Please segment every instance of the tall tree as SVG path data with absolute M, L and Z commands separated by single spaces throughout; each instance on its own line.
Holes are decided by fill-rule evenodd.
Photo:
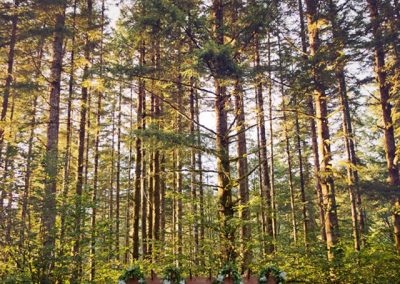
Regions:
M 315 106 L 316 126 L 318 141 L 319 167 L 319 172 L 325 216 L 325 228 L 328 253 L 328 258 L 333 260 L 335 256 L 334 251 L 337 244 L 339 235 L 334 184 L 331 162 L 330 138 L 328 122 L 328 115 L 326 89 L 323 80 L 322 75 L 324 71 L 324 66 L 321 61 L 321 44 L 319 36 L 320 28 L 318 8 L 319 5 L 318 0 L 306 0 L 307 10 L 306 14 L 307 18 L 310 49 L 310 58 L 312 62 L 313 92 Z
M 45 171 L 46 175 L 42 209 L 42 219 L 43 227 L 42 231 L 43 239 L 43 247 L 41 253 L 41 262 L 40 283 L 50 283 L 54 282 L 54 265 L 56 230 L 55 222 L 56 220 L 56 197 L 57 187 L 58 165 L 58 146 L 60 99 L 61 79 L 63 55 L 63 47 L 65 20 L 66 1 L 61 1 L 51 6 L 54 13 L 54 22 L 53 44 L 52 48 L 53 54 L 51 70 L 49 106 L 49 119 L 47 129 L 47 139 L 45 161 Z
M 367 0 L 370 16 L 373 36 L 374 52 L 374 59 L 376 78 L 379 87 L 380 101 L 384 126 L 384 141 L 387 166 L 389 177 L 389 183 L 394 186 L 400 185 L 399 170 L 396 159 L 396 146 L 392 114 L 392 105 L 390 101 L 390 94 L 391 84 L 387 80 L 387 75 L 385 59 L 386 55 L 383 40 L 382 19 L 379 10 L 381 2 L 376 0 Z M 394 212 L 394 231 L 397 250 L 400 254 L 400 214 L 398 209 L 395 209 Z M 398 197 L 394 202 L 395 208 L 400 208 L 400 200 Z

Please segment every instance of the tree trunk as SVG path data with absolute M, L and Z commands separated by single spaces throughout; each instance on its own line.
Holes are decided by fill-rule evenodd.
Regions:
M 120 202 L 121 180 L 121 127 L 122 127 L 121 123 L 122 112 L 121 108 L 122 100 L 122 86 L 120 85 L 119 89 L 118 102 L 117 135 L 117 160 L 116 183 L 116 211 L 115 222 L 116 226 L 115 233 L 115 250 L 117 255 L 117 260 L 120 260 Z
M 154 240 L 156 244 L 160 239 L 160 150 L 156 149 L 154 153 L 153 178 L 154 186 L 153 184 L 154 196 L 153 200 L 154 208 Z M 160 92 L 159 96 L 155 97 L 154 113 L 154 117 L 157 129 L 160 129 L 161 109 L 160 98 L 158 97 L 163 95 Z M 155 64 L 156 70 L 161 70 L 161 63 L 160 44 L 159 40 L 157 40 L 155 49 L 156 51 Z M 161 75 L 157 72 L 156 76 L 157 78 Z
M 83 217 L 82 203 L 83 183 L 84 157 L 87 113 L 88 87 L 83 83 L 81 100 L 80 121 L 79 134 L 78 157 L 77 179 L 76 190 L 75 228 L 74 232 L 75 236 L 75 240 L 73 248 L 74 268 L 71 279 L 72 284 L 80 281 L 81 275 L 82 258 L 80 249 L 82 234 L 81 228 Z M 93 4 L 91 0 L 87 0 L 87 14 L 88 20 L 85 43 L 85 50 L 84 54 L 86 62 L 87 62 L 84 67 L 82 81 L 84 82 L 89 79 L 89 67 L 91 46 L 91 42 L 89 38 L 89 31 L 92 25 L 91 22 Z
M 310 127 L 311 131 L 311 137 L 313 157 L 315 182 L 318 208 L 319 210 L 320 228 L 320 233 L 322 241 L 326 241 L 325 222 L 325 215 L 323 205 L 322 191 L 319 174 L 319 157 L 317 141 L 316 125 L 314 120 L 315 114 L 314 105 L 312 96 L 308 96 L 307 101 L 307 105 L 310 119 L 309 120 Z M 299 11 L 300 25 L 300 30 L 303 56 L 304 64 L 306 64 L 308 60 L 307 52 L 306 31 L 304 16 L 303 4 L 302 0 L 298 0 Z
M 240 213 L 240 217 L 243 224 L 241 228 L 241 251 L 243 255 L 243 262 L 242 271 L 246 270 L 251 261 L 252 254 L 248 244 L 251 238 L 251 227 L 249 223 L 250 218 L 249 201 L 248 174 L 247 152 L 246 141 L 244 99 L 244 92 L 239 78 L 237 78 L 235 84 L 235 88 L 234 92 L 235 100 L 236 124 L 237 136 L 238 141 L 237 144 L 237 153 L 238 157 L 237 166 L 238 178 L 240 197 L 240 203 L 242 207 Z
M 90 251 L 91 259 L 90 280 L 95 282 L 96 276 L 96 249 L 97 227 L 97 221 L 96 217 L 98 204 L 98 184 L 99 176 L 98 172 L 99 168 L 100 153 L 99 149 L 100 143 L 101 119 L 102 109 L 102 92 L 98 92 L 97 104 L 96 123 L 95 143 L 94 162 L 93 192 L 92 201 L 93 207 L 92 207 L 91 230 L 91 242 Z M 105 0 L 102 0 L 101 13 L 101 29 L 100 52 L 100 57 L 99 61 L 100 67 L 100 72 L 99 76 L 101 80 L 103 76 L 104 61 L 103 63 L 103 51 L 104 53 L 103 45 L 105 18 Z
M 387 80 L 387 73 L 385 69 L 385 50 L 382 38 L 382 26 L 379 11 L 379 5 L 377 0 L 367 0 L 371 19 L 374 44 L 374 54 L 375 66 L 376 80 L 379 86 L 379 90 L 384 126 L 384 138 L 386 159 L 389 176 L 389 183 L 394 186 L 400 185 L 399 170 L 396 158 L 396 149 L 392 113 L 392 106 L 390 100 L 390 94 L 391 84 Z M 397 251 L 400 255 L 400 199 L 399 197 L 394 200 L 394 232 Z
M 276 246 L 277 232 L 277 218 L 275 194 L 275 171 L 274 164 L 275 166 L 274 155 L 274 139 L 273 118 L 273 114 L 272 91 L 272 84 L 271 77 L 272 79 L 271 60 L 271 50 L 270 33 L 268 33 L 268 92 L 269 114 L 269 119 L 270 141 L 270 177 L 271 199 L 272 223 L 274 246 Z
M 218 195 L 220 211 L 221 232 L 221 250 L 223 262 L 230 262 L 235 260 L 236 256 L 234 240 L 235 238 L 235 229 L 231 221 L 233 217 L 234 213 L 232 198 L 232 185 L 230 181 L 229 141 L 229 134 L 227 116 L 227 102 L 229 98 L 225 87 L 217 76 L 220 74 L 214 74 L 215 102 L 216 128 L 216 145 L 217 161 L 218 183 Z M 224 6 L 222 0 L 213 0 L 212 5 L 212 9 L 214 20 L 214 26 L 213 26 L 216 43 L 221 46 L 224 45 Z
M 257 108 L 259 129 L 260 145 L 261 168 L 262 170 L 262 188 L 265 195 L 266 207 L 266 219 L 265 217 L 266 232 L 269 238 L 270 238 L 269 243 L 266 248 L 268 253 L 272 253 L 274 251 L 274 247 L 271 243 L 274 237 L 273 230 L 272 222 L 271 203 L 272 205 L 269 170 L 268 162 L 267 145 L 265 125 L 264 98 L 263 100 L 263 87 L 262 80 L 259 74 L 257 77 L 256 97 L 257 103 L 258 110 Z M 256 67 L 259 67 L 261 65 L 260 52 L 260 43 L 258 34 L 256 34 L 255 39 L 255 55 Z
M 199 235 L 198 212 L 198 200 L 197 196 L 196 175 L 196 150 L 193 146 L 190 151 L 190 163 L 191 175 L 190 184 L 192 200 L 192 209 L 194 217 L 193 229 L 194 249 L 193 253 L 195 258 L 194 260 L 195 264 L 198 264 L 199 256 Z M 190 95 L 189 99 L 190 111 L 190 133 L 191 137 L 195 142 L 195 125 L 194 121 L 196 120 L 195 113 L 195 95 L 196 97 L 194 86 L 194 79 L 192 76 L 190 79 Z
M 314 98 L 316 110 L 316 123 L 318 142 L 319 166 L 320 164 L 319 174 L 322 193 L 325 217 L 325 228 L 327 241 L 328 257 L 332 261 L 335 257 L 334 250 L 338 240 L 338 225 L 336 209 L 336 203 L 334 191 L 334 183 L 331 162 L 330 137 L 328 123 L 327 97 L 325 91 L 325 87 L 322 81 L 321 75 L 324 71 L 320 63 L 317 58 L 319 52 L 320 46 L 318 22 L 318 0 L 306 0 L 307 10 L 308 31 L 310 46 L 310 55 L 313 61 L 312 73 L 314 86 Z
M 21 249 L 25 247 L 25 237 L 26 231 L 30 231 L 29 227 L 26 220 L 29 213 L 29 207 L 31 184 L 33 153 L 34 141 L 35 135 L 35 131 L 37 124 L 37 116 L 38 94 L 38 90 L 34 90 L 33 105 L 30 114 L 31 117 L 28 144 L 28 149 L 26 161 L 26 171 L 24 179 L 24 185 L 22 197 L 21 212 L 21 219 L 20 244 Z M 39 40 L 38 51 L 38 70 L 41 69 L 43 57 L 44 48 L 45 40 L 44 36 Z M 40 75 L 39 70 L 35 74 L 35 79 L 38 80 Z M 24 257 L 23 261 L 24 261 L 23 265 L 26 265 L 25 260 L 25 254 L 26 252 L 24 248 L 23 251 Z
M 6 120 L 7 116 L 8 105 L 11 87 L 13 80 L 13 73 L 15 52 L 15 48 L 17 40 L 17 36 L 18 22 L 19 19 L 18 14 L 18 8 L 20 0 L 15 0 L 14 3 L 15 14 L 12 17 L 12 23 L 10 39 L 10 43 L 7 61 L 7 70 L 4 91 L 3 97 L 2 108 L 0 118 L 0 161 L 2 161 L 2 152 L 3 148 L 4 136 L 5 129 L 3 128 L 3 124 Z M 2 206 L 3 201 L 1 201 Z
M 130 256 L 129 251 L 131 246 L 130 242 L 131 224 L 131 215 L 133 198 L 132 177 L 133 152 L 133 144 L 131 139 L 129 139 L 129 147 L 128 170 L 128 176 L 127 199 L 126 211 L 125 232 L 125 244 L 124 263 L 126 266 L 129 262 Z M 130 105 L 130 112 L 129 119 L 130 123 L 129 128 L 131 134 L 133 130 L 133 120 L 134 122 L 133 115 L 134 110 L 133 97 L 133 86 L 131 86 Z
M 58 174 L 57 166 L 58 164 L 58 145 L 59 123 L 60 86 L 61 80 L 63 52 L 62 47 L 64 38 L 65 16 L 66 3 L 55 7 L 55 25 L 53 43 L 53 57 L 51 67 L 50 93 L 49 102 L 50 107 L 49 114 L 49 120 L 47 130 L 47 138 L 45 162 L 45 170 L 46 176 L 43 203 L 42 212 L 42 224 L 43 246 L 41 251 L 40 264 L 41 262 L 40 283 L 50 283 L 54 282 L 54 261 L 56 229 L 55 223 L 57 214 L 56 205 L 57 178 Z
M 76 24 L 76 19 L 77 1 L 75 0 L 73 6 L 72 25 L 71 30 L 72 28 L 71 50 L 70 55 L 70 67 L 68 87 L 67 111 L 66 134 L 66 141 L 64 161 L 64 175 L 62 197 L 62 207 L 60 220 L 61 224 L 60 233 L 60 243 L 62 244 L 60 248 L 60 258 L 65 254 L 64 248 L 65 228 L 65 224 L 67 200 L 70 184 L 71 179 L 70 172 L 71 151 L 72 127 L 72 105 L 74 89 L 75 79 L 75 62 Z
M 114 249 L 113 251 L 114 243 L 114 179 L 115 171 L 114 167 L 115 163 L 115 122 L 116 100 L 114 94 L 111 102 L 112 106 L 111 122 L 112 126 L 111 135 L 111 156 L 110 175 L 109 200 L 108 208 L 109 214 L 108 218 L 109 224 L 109 236 L 108 240 L 109 250 L 109 257 L 110 261 L 114 256 Z
M 147 236 L 147 209 L 149 201 L 149 196 L 147 195 L 146 168 L 146 149 L 142 144 L 141 165 L 141 171 L 142 169 L 141 178 L 142 206 L 142 247 L 143 257 L 146 257 L 148 253 L 147 248 L 147 241 L 148 243 Z M 143 93 L 141 94 L 142 106 L 141 129 L 144 130 L 146 129 L 146 115 L 147 117 L 146 103 L 145 82 L 143 82 Z M 145 55 L 145 44 L 143 41 L 143 66 L 146 66 Z
M 197 153 L 197 169 L 199 174 L 198 177 L 199 204 L 200 222 L 200 239 L 199 243 L 200 247 L 199 255 L 200 253 L 201 264 L 204 264 L 204 252 L 203 247 L 205 236 L 205 224 L 204 220 L 205 216 L 204 205 L 204 190 L 203 186 L 202 157 L 202 152 L 199 150 Z M 195 93 L 196 115 L 196 120 L 200 123 L 200 115 L 199 96 L 197 92 Z M 201 126 L 197 125 L 197 132 L 196 136 L 197 140 L 197 146 L 201 148 L 201 136 L 200 127 Z
M 329 4 L 330 22 L 331 20 L 333 38 L 334 42 L 337 46 L 335 53 L 336 65 L 335 70 L 342 111 L 342 125 L 347 158 L 347 181 L 351 207 L 353 233 L 354 247 L 356 251 L 360 251 L 360 236 L 363 231 L 363 215 L 361 205 L 361 198 L 359 190 L 359 182 L 357 166 L 357 158 L 355 153 L 355 149 L 352 125 L 349 105 L 347 91 L 345 72 L 345 63 L 344 58 L 341 58 L 341 47 L 345 47 L 346 44 L 343 39 L 343 32 L 337 20 L 337 8 L 334 2 L 330 0 Z
M 281 46 L 280 37 L 278 34 L 278 44 L 279 66 L 280 86 L 280 90 L 282 98 L 282 112 L 284 128 L 285 146 L 286 153 L 287 157 L 288 169 L 288 180 L 290 197 L 291 215 L 293 239 L 294 243 L 297 244 L 297 227 L 295 199 L 295 190 L 293 180 L 292 161 L 292 157 L 290 149 L 290 143 L 287 118 L 285 96 L 284 84 L 283 71 L 282 61 Z
M 140 208 L 143 201 L 144 204 L 144 199 L 141 199 L 141 190 L 142 152 L 142 142 L 140 137 L 136 137 L 135 142 L 136 159 L 135 162 L 135 186 L 134 213 L 133 236 L 133 259 L 138 261 L 139 255 L 139 228 Z M 137 105 L 136 112 L 137 128 L 138 132 L 142 130 L 144 120 L 143 111 L 144 97 L 145 87 L 143 79 L 139 79 L 139 85 Z M 145 50 L 144 43 L 142 43 L 140 48 L 139 63 L 142 67 L 144 64 Z

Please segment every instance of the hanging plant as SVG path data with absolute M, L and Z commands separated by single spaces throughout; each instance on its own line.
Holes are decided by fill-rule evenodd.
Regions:
M 269 278 L 272 277 L 275 279 L 277 284 L 280 284 L 285 283 L 286 279 L 286 273 L 273 266 L 269 266 L 269 267 L 264 268 L 260 271 L 258 280 L 259 284 L 265 284 L 267 283 Z
M 233 281 L 234 284 L 242 284 L 242 278 L 238 271 L 236 267 L 233 263 L 227 263 L 220 271 L 217 277 L 213 282 L 213 284 L 222 284 L 227 275 L 232 277 Z
M 145 284 L 144 275 L 139 266 L 134 266 L 124 271 L 124 272 L 119 278 L 118 284 L 123 284 L 127 282 L 129 280 L 133 280 L 131 279 L 138 280 L 138 281 L 139 284 Z
M 182 277 L 179 268 L 170 266 L 170 267 L 165 268 L 163 278 L 163 284 L 185 284 L 185 280 Z

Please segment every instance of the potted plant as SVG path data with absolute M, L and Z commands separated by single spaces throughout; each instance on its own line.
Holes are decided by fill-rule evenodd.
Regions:
M 236 284 L 243 284 L 242 282 L 242 278 L 238 271 L 236 267 L 233 263 L 227 263 L 220 271 L 217 277 L 213 282 L 213 284 L 224 284 L 222 283 L 229 284 L 231 283 Z
M 164 268 L 163 280 L 163 284 L 185 284 L 185 280 L 182 278 L 181 273 L 179 268 L 171 266 Z
M 281 284 L 285 283 L 286 279 L 286 273 L 273 266 L 269 266 L 261 270 L 259 274 L 259 278 L 258 280 L 259 284 Z
M 139 266 L 134 266 L 124 271 L 124 273 L 119 277 L 118 284 L 145 284 L 144 275 L 141 270 Z

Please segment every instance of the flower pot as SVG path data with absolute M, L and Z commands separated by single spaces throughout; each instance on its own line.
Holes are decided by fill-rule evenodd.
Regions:
M 233 278 L 230 276 L 229 276 L 225 278 L 223 282 L 225 284 L 234 284 Z
M 127 284 L 138 284 L 139 283 L 138 279 L 132 278 L 130 279 L 128 279 L 126 283 Z
M 266 284 L 277 284 L 277 281 L 275 277 L 273 276 L 269 276 Z
M 186 279 L 186 284 L 212 284 L 212 280 L 211 278 L 203 277 L 194 277 Z

